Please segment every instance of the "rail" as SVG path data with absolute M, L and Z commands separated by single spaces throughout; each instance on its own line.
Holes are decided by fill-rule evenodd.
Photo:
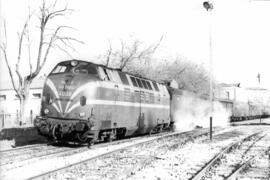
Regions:
M 254 133 L 244 138 L 239 141 L 231 143 L 228 147 L 225 148 L 215 156 L 207 163 L 206 163 L 204 167 L 203 167 L 189 179 L 192 180 L 197 180 L 202 179 L 206 172 L 208 172 L 214 163 L 218 161 L 217 160 L 221 158 L 224 154 L 228 152 L 235 147 L 254 136 L 255 136 L 261 133 L 262 132 L 258 132 Z

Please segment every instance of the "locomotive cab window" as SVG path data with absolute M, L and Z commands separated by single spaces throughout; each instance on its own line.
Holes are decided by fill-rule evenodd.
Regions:
M 98 74 L 97 71 L 96 67 L 93 65 L 85 62 L 81 62 L 76 68 L 75 66 L 74 72 L 80 74 L 87 74 L 96 75 Z
M 52 72 L 52 74 L 62 73 L 66 72 L 67 68 L 68 67 L 63 65 L 60 65 L 56 66 L 56 67 Z
M 54 68 L 50 74 L 54 74 L 65 73 L 69 72 L 72 68 L 72 66 L 70 62 L 62 62 L 60 63 Z

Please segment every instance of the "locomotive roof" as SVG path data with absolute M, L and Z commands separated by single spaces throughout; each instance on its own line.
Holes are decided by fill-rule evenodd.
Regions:
M 60 61 L 58 64 L 65 62 L 72 61 L 76 61 L 85 62 L 98 66 L 108 69 L 116 71 L 119 71 L 132 76 L 138 77 L 143 79 L 148 80 L 159 83 L 159 84 L 163 84 L 164 86 L 164 83 L 155 81 L 155 80 L 150 79 L 137 74 L 135 74 L 128 72 L 123 71 L 119 68 L 114 68 L 106 66 L 102 64 L 94 63 L 93 62 L 84 60 L 72 59 L 73 60 L 68 60 Z

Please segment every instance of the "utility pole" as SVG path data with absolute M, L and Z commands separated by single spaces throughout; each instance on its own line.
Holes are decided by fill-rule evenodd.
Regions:
M 213 4 L 208 1 L 204 1 L 206 2 L 203 2 L 203 6 L 209 13 L 209 61 L 210 79 L 210 96 L 209 94 L 210 108 L 210 140 L 212 140 L 212 131 L 213 113 L 213 66 L 212 49 L 212 32 L 211 24 L 212 16 Z
M 259 99 L 259 105 L 260 105 L 260 125 L 262 121 L 262 113 L 263 113 L 262 106 L 263 106 L 263 100 L 262 100 L 262 97 L 260 97 L 260 93 L 258 93 L 258 92 L 260 92 L 260 89 L 258 90 L 258 92 L 257 92 L 257 98 Z M 257 78 L 258 78 L 258 85 L 259 85 L 258 87 L 260 88 L 261 86 L 260 86 L 261 76 L 260 73 L 258 73 Z

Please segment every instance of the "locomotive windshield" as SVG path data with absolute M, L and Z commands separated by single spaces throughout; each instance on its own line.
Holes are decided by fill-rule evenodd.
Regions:
M 70 73 L 81 74 L 93 75 L 97 75 L 98 74 L 96 66 L 93 65 L 93 64 L 86 62 L 72 61 L 68 61 L 66 62 L 62 62 L 60 63 L 55 67 L 51 73 L 52 74 Z
M 80 74 L 90 74 L 94 75 L 97 74 L 97 70 L 96 67 L 89 63 L 83 62 L 79 63 L 74 69 L 74 72 Z

